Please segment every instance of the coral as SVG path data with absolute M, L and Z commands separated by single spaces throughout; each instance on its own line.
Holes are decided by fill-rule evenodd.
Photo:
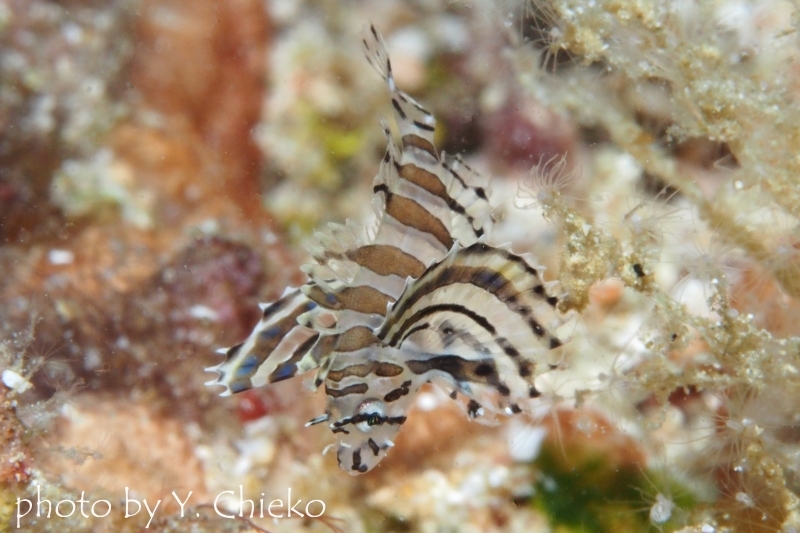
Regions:
M 0 484 L 16 484 L 27 481 L 30 475 L 29 468 L 32 462 L 30 451 L 25 440 L 25 431 L 24 427 L 14 413 L 14 401 L 8 397 L 14 395 L 6 390 L 2 390 L 0 400 L 2 407 L 0 414 L 0 446 L 2 452 L 0 459 Z
M 209 495 L 203 491 L 203 476 L 198 458 L 194 455 L 190 440 L 179 420 L 154 413 L 147 402 L 134 403 L 101 395 L 97 396 L 86 394 L 70 404 L 53 429 L 54 438 L 50 445 L 63 448 L 63 453 L 51 453 L 41 462 L 43 470 L 58 478 L 63 484 L 77 490 L 108 494 L 124 494 L 125 487 L 133 487 L 138 498 L 154 502 L 161 499 L 169 514 L 180 510 L 170 493 L 175 489 L 182 497 L 191 490 L 199 501 L 209 500 Z
M 578 205 L 539 176 L 532 197 L 548 218 L 559 226 L 563 252 L 558 279 L 568 296 L 560 305 L 589 314 L 592 289 L 611 276 L 645 298 L 634 299 L 632 309 L 611 309 L 610 313 L 646 316 L 624 348 L 625 372 L 614 376 L 614 389 L 635 406 L 648 396 L 656 408 L 646 425 L 616 409 L 614 413 L 652 439 L 665 428 L 665 414 L 677 405 L 676 391 L 694 391 L 707 405 L 692 400 L 679 408 L 688 419 L 670 430 L 687 445 L 672 444 L 674 461 L 706 465 L 704 482 L 713 482 L 720 494 L 706 514 L 693 517 L 701 530 L 713 516 L 721 526 L 790 531 L 797 527 L 797 492 L 791 481 L 798 462 L 780 450 L 796 449 L 797 439 L 776 437 L 797 426 L 797 418 L 786 410 L 800 389 L 796 365 L 800 339 L 784 321 L 795 322 L 798 275 L 792 236 L 800 211 L 793 146 L 800 107 L 793 89 L 798 49 L 788 3 L 764 2 L 755 7 L 760 23 L 727 18 L 733 3 L 650 3 L 617 1 L 582 3 L 555 1 L 527 3 L 521 14 L 544 29 L 542 41 L 519 47 L 512 55 L 519 75 L 530 94 L 572 117 L 585 128 L 602 129 L 620 157 L 631 157 L 644 175 L 663 184 L 655 200 L 642 200 L 632 209 L 609 212 L 610 201 Z M 690 231 L 702 233 L 707 241 L 726 244 L 722 251 L 699 251 L 681 280 L 664 262 L 666 257 L 686 258 L 674 249 Z M 590 166 L 580 184 L 585 198 L 605 189 L 611 197 L 625 194 L 625 188 L 607 189 L 610 179 Z M 721 144 L 734 166 L 710 165 L 685 147 Z M 701 419 L 715 421 L 719 429 L 707 434 L 700 449 L 688 444 Z M 552 71 L 540 67 L 555 50 L 572 58 Z M 609 392 L 602 384 L 592 388 L 598 404 L 610 409 Z M 619 362 L 621 353 L 595 354 L 592 359 Z M 573 353 L 565 356 L 572 366 L 582 363 Z M 707 412 L 709 404 L 719 404 L 715 412 Z M 670 222 L 670 211 L 683 213 Z
M 123 76 L 133 48 L 131 33 L 126 31 L 137 2 L 111 2 L 100 5 L 87 5 L 83 2 L 56 3 L 36 0 L 3 2 L 0 11 L 0 41 L 2 49 L 0 96 L 0 123 L 6 133 L 0 145 L 0 156 L 4 170 L 0 179 L 0 210 L 3 214 L 0 237 L 6 242 L 25 241 L 58 234 L 63 221 L 58 215 L 57 204 L 48 197 L 53 173 L 65 159 L 89 158 L 98 148 L 98 141 L 128 112 L 128 107 L 120 98 L 126 89 Z

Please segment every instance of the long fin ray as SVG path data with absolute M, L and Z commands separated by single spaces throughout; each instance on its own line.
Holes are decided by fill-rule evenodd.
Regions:
M 528 264 L 525 259 L 506 250 L 478 243 L 465 248 L 455 246 L 444 260 L 431 266 L 420 278 L 411 283 L 394 305 L 375 335 L 389 346 L 420 354 L 419 360 L 411 363 L 417 371 L 437 376 L 468 397 L 490 408 L 503 411 L 514 410 L 516 403 L 532 396 L 534 378 L 549 369 L 546 354 L 563 343 L 551 330 L 562 322 L 555 310 L 556 298 L 548 293 L 536 269 Z
M 220 374 L 215 380 L 211 380 L 207 385 L 222 385 L 226 389 L 220 394 L 225 396 L 278 380 L 273 374 L 281 364 L 298 356 L 296 352 L 304 347 L 309 339 L 315 336 L 316 332 L 297 323 L 297 317 L 315 308 L 316 304 L 303 295 L 299 290 L 295 289 L 270 305 L 264 306 L 261 319 L 249 336 L 244 342 L 226 350 L 226 360 L 220 364 L 205 370 Z M 291 377 L 295 374 L 289 367 L 284 365 L 280 379 Z

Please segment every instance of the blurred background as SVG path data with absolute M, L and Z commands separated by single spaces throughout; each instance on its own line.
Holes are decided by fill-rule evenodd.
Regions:
M 205 0 L 0 0 L 0 528 L 17 529 L 18 498 L 109 500 L 109 516 L 24 517 L 21 530 L 34 532 L 247 531 L 439 532 L 799 531 L 800 379 L 798 222 L 800 218 L 797 10 L 791 2 L 722 0 L 704 2 L 424 0 L 402 1 Z M 538 386 L 545 394 L 521 414 L 489 425 L 470 422 L 457 405 L 433 387 L 421 393 L 394 449 L 374 472 L 351 479 L 323 449 L 334 440 L 326 426 L 302 427 L 324 409 L 324 396 L 307 391 L 299 378 L 223 399 L 203 384 L 220 357 L 213 350 L 242 342 L 260 316 L 258 303 L 275 300 L 287 285 L 299 286 L 313 231 L 330 221 L 370 221 L 371 184 L 386 145 L 378 120 L 392 116 L 385 85 L 362 57 L 360 31 L 370 21 L 384 32 L 398 85 L 435 113 L 438 149 L 462 156 L 491 180 L 499 224 L 490 242 L 530 253 L 563 288 L 572 340 Z M 239 512 L 239 486 L 245 497 L 267 505 L 274 499 L 322 500 L 327 508 L 320 518 L 224 519 L 210 507 L 218 496 L 219 508 Z M 132 499 L 162 502 L 153 516 L 124 517 L 126 486 Z

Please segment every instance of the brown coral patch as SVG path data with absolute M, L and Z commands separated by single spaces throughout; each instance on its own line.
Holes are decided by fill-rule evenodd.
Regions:
M 251 128 L 258 122 L 263 96 L 269 23 L 263 4 L 255 0 L 181 2 L 169 0 L 144 0 L 136 25 L 137 44 L 131 66 L 132 89 L 124 93 L 132 109 L 131 118 L 116 125 L 100 142 L 112 149 L 114 159 L 107 170 L 131 193 L 123 202 L 144 199 L 149 225 L 134 227 L 119 213 L 103 209 L 90 211 L 59 233 L 58 239 L 25 248 L 6 246 L 0 250 L 0 264 L 5 274 L 0 282 L 0 301 L 15 303 L 0 308 L 1 333 L 8 335 L 36 324 L 30 345 L 17 347 L 38 371 L 34 377 L 35 393 L 44 398 L 78 380 L 91 389 L 128 388 L 158 390 L 167 403 L 191 393 L 207 397 L 202 367 L 217 363 L 211 349 L 239 341 L 258 318 L 257 302 L 272 296 L 289 280 L 282 267 L 295 266 L 279 243 L 257 250 L 263 243 L 263 233 L 275 228 L 260 202 L 258 175 L 261 165 L 260 154 L 250 139 Z M 246 244 L 204 236 L 207 227 L 220 234 L 234 234 Z M 180 414 L 197 414 L 200 401 L 178 402 Z M 53 249 L 64 250 L 72 259 L 62 262 L 49 260 Z M 267 285 L 266 273 L 274 273 L 275 288 Z M 0 193 L 11 198 L 16 192 L 5 187 Z
M 619 278 L 608 278 L 594 283 L 589 290 L 589 296 L 591 303 L 598 306 L 605 311 L 607 311 L 616 305 L 623 298 L 624 284 Z
M 76 254 L 76 265 L 97 255 L 101 266 L 107 261 L 109 266 L 96 270 L 76 268 L 62 273 L 48 271 L 55 268 L 40 257 L 34 262 L 42 272 L 25 278 L 23 285 L 8 285 L 3 292 L 19 304 L 3 309 L 7 327 L 24 331 L 33 319 L 34 327 L 28 345 L 19 347 L 30 364 L 38 368 L 33 377 L 35 392 L 44 397 L 70 385 L 76 378 L 90 389 L 156 390 L 170 412 L 190 417 L 197 416 L 201 405 L 195 400 L 175 403 L 175 399 L 189 396 L 207 398 L 211 391 L 201 384 L 209 377 L 201 369 L 218 362 L 212 348 L 231 344 L 246 335 L 259 316 L 257 301 L 264 298 L 266 268 L 261 256 L 248 246 L 219 238 L 201 238 L 179 251 L 153 274 L 142 280 L 135 279 L 144 268 L 139 261 L 154 261 L 153 257 L 141 258 L 131 249 L 119 243 L 110 247 L 102 243 L 103 230 L 93 229 L 84 233 L 83 237 L 94 235 L 100 243 Z M 120 278 L 111 275 L 117 266 L 125 272 L 126 260 L 137 274 Z M 46 287 L 52 285 L 49 295 L 37 294 L 36 279 Z
M 175 490 L 182 500 L 193 490 L 190 505 L 211 500 L 206 490 L 202 468 L 184 428 L 179 421 L 160 415 L 152 410 L 145 401 L 132 401 L 105 395 L 85 395 L 72 404 L 58 422 L 56 429 L 47 439 L 49 445 L 38 452 L 40 463 L 46 466 L 48 473 L 59 476 L 64 486 L 94 494 L 106 493 L 123 498 L 126 486 L 130 489 L 132 498 L 145 499 L 152 504 L 162 499 L 160 510 L 166 513 L 180 511 L 171 492 Z
M 261 164 L 260 152 L 251 138 L 251 130 L 260 120 L 262 98 L 265 85 L 265 46 L 270 32 L 263 4 L 256 0 L 236 0 L 225 2 L 206 0 L 187 2 L 179 0 L 145 0 L 138 28 L 140 43 L 132 66 L 132 83 L 143 95 L 147 106 L 152 106 L 172 120 L 171 124 L 190 148 L 209 151 L 205 154 L 212 164 L 206 167 L 206 172 L 191 176 L 208 193 L 225 191 L 243 210 L 246 217 L 255 215 L 260 211 L 258 199 L 258 174 Z M 213 163 L 219 167 L 215 173 Z
M 29 468 L 32 463 L 29 451 L 23 442 L 25 430 L 16 415 L 13 407 L 8 397 L 8 392 L 4 385 L 0 385 L 0 483 L 14 483 L 27 481 L 30 475 Z
M 731 285 L 731 298 L 732 306 L 740 312 L 753 314 L 756 323 L 778 337 L 794 336 L 800 334 L 800 302 L 785 293 L 772 275 L 757 265 L 750 265 L 749 268 L 743 269 L 737 282 Z
M 635 439 L 617 430 L 612 423 L 597 411 L 587 408 L 574 410 L 556 409 L 541 423 L 548 431 L 548 438 L 560 451 L 559 456 L 565 470 L 575 469 L 588 458 L 601 457 L 610 465 L 609 470 L 618 467 L 633 467 L 642 470 L 647 466 L 646 452 Z
M 721 523 L 730 527 L 737 531 L 748 532 L 772 532 L 781 530 L 781 525 L 787 517 L 787 507 L 781 492 L 784 487 L 775 487 L 765 478 L 755 475 L 738 472 L 731 470 L 718 469 L 715 473 L 721 494 L 720 498 L 715 507 L 721 518 Z

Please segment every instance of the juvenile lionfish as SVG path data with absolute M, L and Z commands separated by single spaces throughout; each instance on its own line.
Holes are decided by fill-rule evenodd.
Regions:
M 485 242 L 493 221 L 485 180 L 459 159 L 440 156 L 433 145 L 435 119 L 425 108 L 396 87 L 385 43 L 373 25 L 363 31 L 363 43 L 368 61 L 387 82 L 402 147 L 397 147 L 385 122 L 383 128 L 389 144 L 373 184 L 376 224 L 370 228 L 351 223 L 332 225 L 315 235 L 320 244 L 309 248 L 314 261 L 301 267 L 310 280 L 298 289 L 288 288 L 277 302 L 262 305 L 263 317 L 244 343 L 219 351 L 228 357 L 219 365 L 206 370 L 218 372 L 220 376 L 207 384 L 226 386 L 223 396 L 283 380 L 317 368 L 314 386 L 324 385 L 327 402 L 326 412 L 306 425 L 327 422 L 338 439 L 337 462 L 350 474 L 366 473 L 380 462 L 393 442 L 421 385 L 434 381 L 462 403 L 471 419 L 484 414 L 484 408 L 511 414 L 521 412 L 518 401 L 539 396 L 533 379 L 549 368 L 543 357 L 562 342 L 547 328 L 559 324 L 556 297 L 549 294 L 538 272 L 523 257 Z

